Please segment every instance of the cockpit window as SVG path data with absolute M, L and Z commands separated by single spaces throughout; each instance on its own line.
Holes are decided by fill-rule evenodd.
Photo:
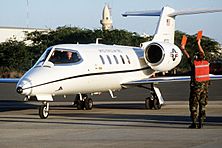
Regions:
M 52 49 L 52 47 L 50 47 L 47 49 L 46 50 L 39 59 L 36 63 L 35 65 L 42 65 L 45 61 L 50 53 Z
M 67 50 L 60 50 L 62 49 L 57 50 L 55 49 L 51 55 L 51 58 L 50 56 L 49 61 L 53 63 L 54 64 L 61 64 L 76 63 L 82 60 L 81 59 L 81 58 L 78 52 L 77 51 Z
M 53 63 L 54 64 L 70 64 L 77 63 L 81 61 L 82 61 L 82 59 L 78 51 L 74 50 L 64 49 L 59 48 L 59 49 L 57 48 L 53 49 L 53 47 L 51 47 L 47 49 L 46 50 L 39 59 L 36 63 L 35 66 L 40 66 L 44 65 L 44 63 L 48 61 Z

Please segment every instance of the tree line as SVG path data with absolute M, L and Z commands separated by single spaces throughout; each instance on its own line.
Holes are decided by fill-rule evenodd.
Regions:
M 98 29 L 92 30 L 83 28 L 62 26 L 64 27 L 59 27 L 55 30 L 43 31 L 35 31 L 30 33 L 26 33 L 26 38 L 22 41 L 18 41 L 14 39 L 9 40 L 0 44 L 0 77 L 19 77 L 33 65 L 41 55 L 47 47 L 58 44 L 75 44 L 77 43 L 82 44 L 95 43 L 96 38 L 101 38 L 100 43 L 105 44 L 114 45 L 112 44 L 131 46 L 139 46 L 143 42 L 152 40 L 153 36 L 147 37 L 141 37 L 138 33 L 134 32 L 129 32 L 125 30 L 121 30 L 115 29 L 110 31 L 106 30 L 105 31 Z M 201 43 L 204 49 L 209 60 L 212 61 L 216 59 L 220 59 L 222 56 L 220 51 L 220 47 L 219 43 L 208 37 L 204 36 Z M 196 35 L 190 35 L 186 34 L 188 38 L 187 46 L 186 47 L 191 56 L 195 54 L 197 48 L 196 39 Z M 181 38 L 186 33 L 179 31 L 175 31 L 175 44 L 180 46 Z M 183 71 L 188 70 L 188 65 L 186 60 L 182 60 L 178 68 Z

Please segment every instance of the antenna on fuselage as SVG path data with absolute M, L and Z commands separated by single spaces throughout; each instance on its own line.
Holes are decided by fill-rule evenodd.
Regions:
M 96 44 L 99 44 L 99 40 L 102 40 L 102 38 L 96 38 Z

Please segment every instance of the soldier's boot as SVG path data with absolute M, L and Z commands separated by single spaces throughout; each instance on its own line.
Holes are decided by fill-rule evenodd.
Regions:
M 203 128 L 204 122 L 206 118 L 206 116 L 205 111 L 202 111 L 200 116 L 198 120 L 199 120 L 198 128 L 200 129 Z
M 189 128 L 194 129 L 198 128 L 197 121 L 196 123 L 197 119 L 196 118 L 192 118 L 192 122 L 189 127 Z
M 190 123 L 192 124 L 188 127 L 192 129 L 197 129 L 198 128 L 197 123 Z
M 198 129 L 199 127 L 199 129 L 203 128 L 203 123 L 202 119 L 199 119 Z
M 189 128 L 194 129 L 198 128 L 197 121 L 197 116 L 196 112 L 191 112 L 191 118 L 192 122 L 190 126 L 189 127 Z

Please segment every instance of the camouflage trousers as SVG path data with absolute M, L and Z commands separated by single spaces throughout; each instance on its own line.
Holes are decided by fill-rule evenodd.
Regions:
M 197 120 L 202 123 L 205 121 L 206 117 L 206 106 L 208 102 L 208 86 L 204 87 L 198 88 L 192 88 L 191 86 L 190 94 L 189 103 L 189 107 L 191 115 L 190 115 L 192 122 L 196 124 Z M 199 114 L 198 111 L 198 106 L 199 108 Z

